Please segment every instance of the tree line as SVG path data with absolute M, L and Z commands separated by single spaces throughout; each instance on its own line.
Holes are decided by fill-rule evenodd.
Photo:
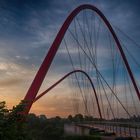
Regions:
M 23 111 L 24 107 L 22 102 L 17 106 L 16 106 L 11 109 L 7 109 L 6 104 L 6 102 L 0 102 L 0 140 L 47 140 L 62 140 L 64 135 L 64 124 L 67 123 L 78 123 L 86 121 L 101 121 L 100 119 L 92 117 L 93 116 L 85 116 L 81 114 L 77 114 L 73 116 L 71 115 L 70 115 L 66 118 L 62 118 L 58 116 L 52 118 L 48 118 L 44 115 L 40 115 L 38 116 L 34 114 L 33 113 L 26 116 L 26 117 L 19 113 L 19 112 Z M 128 119 L 120 118 L 119 121 L 127 121 L 133 119 L 134 119 L 138 121 L 140 120 L 140 116 L 133 116 L 132 118 Z M 113 121 L 115 120 L 110 120 Z

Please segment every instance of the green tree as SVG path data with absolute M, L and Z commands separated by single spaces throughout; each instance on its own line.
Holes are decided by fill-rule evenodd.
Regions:
M 25 126 L 25 124 L 22 120 L 24 119 L 24 116 L 19 113 L 19 112 L 23 111 L 23 106 L 24 104 L 22 102 L 18 105 L 12 108 L 11 110 L 6 108 L 6 103 L 4 102 L 0 102 L 0 139 L 5 140 L 29 140 L 29 138 L 27 138 Z
M 69 115 L 67 119 L 68 119 L 68 121 L 72 122 L 73 120 L 73 119 L 72 115 Z
M 82 114 L 77 114 L 74 116 L 74 120 L 77 122 L 81 122 L 85 119 L 84 118 Z

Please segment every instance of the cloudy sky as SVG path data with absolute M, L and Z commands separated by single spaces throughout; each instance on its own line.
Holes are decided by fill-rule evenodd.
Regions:
M 113 25 L 118 27 L 140 44 L 139 35 L 140 37 L 140 20 L 139 16 L 140 12 L 139 8 L 140 2 L 139 0 L 75 0 L 0 0 L 0 100 L 3 101 L 3 100 L 7 101 L 7 106 L 11 107 L 19 102 L 19 100 L 23 99 L 41 63 L 54 39 L 62 24 L 71 11 L 79 5 L 85 3 L 92 4 L 98 7 L 105 15 L 111 23 Z M 38 114 L 47 114 L 48 116 L 52 116 L 61 114 L 64 116 L 68 113 L 69 107 L 64 108 L 61 113 L 60 109 L 62 105 L 58 105 L 57 100 L 62 100 L 58 98 L 63 98 L 63 95 L 60 97 L 53 94 L 52 97 L 49 93 L 48 96 L 43 98 L 34 105 L 31 111 Z M 59 74 L 55 73 L 48 75 L 48 80 L 51 78 L 51 82 L 56 80 Z M 68 86 L 63 84 L 57 90 L 58 92 L 62 92 L 62 88 Z M 63 100 L 64 104 L 67 100 Z

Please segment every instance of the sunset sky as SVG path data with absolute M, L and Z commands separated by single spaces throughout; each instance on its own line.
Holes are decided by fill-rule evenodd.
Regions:
M 7 106 L 11 108 L 14 105 L 18 104 L 20 100 L 22 100 L 26 94 L 27 91 L 30 86 L 33 79 L 41 63 L 53 41 L 62 24 L 71 11 L 79 5 L 85 3 L 92 4 L 98 7 L 104 14 L 112 24 L 118 27 L 128 34 L 140 44 L 140 16 L 139 18 L 140 10 L 140 0 L 0 0 L 0 101 L 7 101 Z M 64 116 L 69 114 L 69 111 L 72 106 L 66 102 L 68 102 L 70 90 L 67 83 L 63 83 L 58 86 L 58 88 L 53 90 L 32 106 L 31 112 L 38 114 L 45 114 L 49 117 L 53 116 L 60 115 Z M 59 79 L 59 74 L 55 72 L 51 71 L 45 80 L 45 84 L 41 88 L 40 92 L 47 88 L 52 83 Z M 63 95 L 62 91 L 63 91 L 67 88 L 67 95 Z M 65 103 L 67 106 L 63 107 Z M 61 96 L 58 95 L 62 92 Z M 57 91 L 57 94 L 54 92 Z

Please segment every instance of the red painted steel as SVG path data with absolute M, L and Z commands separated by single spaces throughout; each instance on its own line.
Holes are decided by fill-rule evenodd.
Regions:
M 75 16 L 81 11 L 85 9 L 90 9 L 96 12 L 101 18 L 106 25 L 109 30 L 111 33 L 116 43 L 116 45 L 121 55 L 128 72 L 134 87 L 136 92 L 139 99 L 140 101 L 140 95 L 138 87 L 130 67 L 128 63 L 127 59 L 124 53 L 120 43 L 111 25 L 104 15 L 99 9 L 92 5 L 86 4 L 83 5 L 81 5 L 72 11 L 65 21 L 58 33 L 55 39 L 46 56 L 35 77 L 24 99 L 24 100 L 28 102 L 28 103 L 25 114 L 26 113 L 28 113 L 37 94 L 44 79 L 47 73 L 55 55 L 64 36 L 70 24 Z
M 87 77 L 90 82 L 91 85 L 94 92 L 96 101 L 99 114 L 99 115 L 102 120 L 102 116 L 100 107 L 99 102 L 95 88 L 93 83 L 90 77 L 85 71 L 81 70 L 74 70 L 68 73 L 59 80 L 54 84 L 51 86 L 46 90 L 36 97 L 34 101 L 35 102 L 41 98 L 41 97 L 47 93 L 61 82 L 69 76 L 74 73 L 78 73 L 78 72 L 82 73 Z

